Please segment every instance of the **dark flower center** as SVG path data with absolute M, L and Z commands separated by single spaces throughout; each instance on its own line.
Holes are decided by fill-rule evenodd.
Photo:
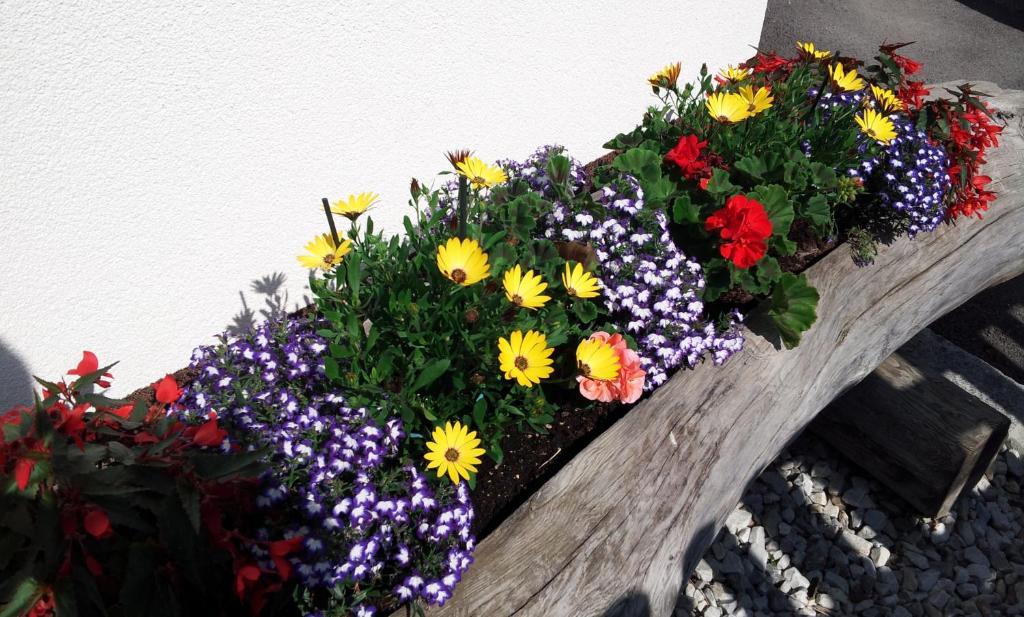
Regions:
M 481 176 L 475 176 L 471 181 L 472 183 L 480 185 L 486 185 L 487 183 L 486 179 Z
M 461 284 L 465 282 L 467 278 L 466 272 L 461 269 L 453 269 L 451 273 L 451 278 L 455 283 Z
M 528 359 L 522 356 L 519 356 L 515 358 L 514 364 L 517 369 L 521 370 L 525 370 L 529 365 Z
M 327 254 L 323 256 L 323 261 L 324 263 L 329 265 L 333 263 L 335 258 L 335 254 Z
M 450 462 L 456 462 L 459 458 L 460 454 L 459 451 L 454 448 L 448 448 L 445 453 L 445 459 Z
M 514 294 L 512 297 L 511 301 L 515 304 L 521 306 L 523 303 L 523 297 L 518 294 Z
M 588 378 L 590 377 L 591 371 L 590 367 L 586 363 L 582 362 L 578 362 L 578 369 L 581 375 Z

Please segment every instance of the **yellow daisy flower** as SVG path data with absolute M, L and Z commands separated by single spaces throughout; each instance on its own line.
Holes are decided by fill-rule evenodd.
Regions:
M 663 87 L 672 88 L 676 86 L 681 70 L 681 64 L 677 62 L 678 63 L 668 64 L 659 71 L 650 76 L 648 79 L 649 84 L 656 87 Z
M 718 74 L 724 80 L 735 83 L 742 81 L 749 77 L 751 73 L 751 69 L 739 68 L 728 64 L 727 68 L 720 70 Z
M 480 442 L 475 431 L 468 431 L 467 427 L 457 421 L 453 424 L 447 421 L 444 428 L 435 427 L 432 437 L 433 441 L 427 441 L 428 452 L 423 456 L 428 462 L 427 469 L 437 469 L 437 478 L 443 477 L 446 473 L 454 484 L 459 484 L 462 479 L 469 480 L 471 474 L 475 474 L 481 461 L 480 457 L 486 450 L 479 448 Z
M 746 119 L 751 116 L 748 111 L 748 103 L 741 95 L 734 93 L 719 92 L 708 96 L 706 103 L 706 107 L 710 116 L 722 123 L 732 123 L 741 121 Z
M 527 331 L 524 336 L 521 330 L 516 330 L 511 333 L 509 339 L 500 336 L 498 342 L 500 368 L 507 380 L 515 379 L 519 384 L 525 387 L 531 387 L 550 376 L 553 372 L 551 356 L 554 350 L 547 346 L 545 334 L 531 330 Z
M 518 264 L 504 272 L 503 282 L 506 296 L 510 302 L 518 306 L 530 309 L 540 308 L 552 298 L 542 294 L 549 285 L 543 281 L 542 277 L 528 269 L 524 275 L 521 268 Z
M 371 192 L 365 192 L 357 195 L 351 194 L 345 199 L 338 200 L 331 208 L 332 212 L 350 219 L 354 221 L 379 199 L 379 195 Z
M 336 245 L 331 235 L 326 233 L 316 237 L 304 247 L 311 254 L 305 255 L 300 255 L 296 258 L 302 266 L 313 269 L 329 270 L 342 262 L 344 256 L 349 253 L 351 244 L 350 240 L 344 240 L 340 246 Z
M 890 90 L 875 85 L 871 85 L 871 89 L 874 100 L 883 111 L 887 113 L 891 113 L 904 110 L 903 102 L 899 100 L 895 94 Z
M 577 348 L 576 355 L 578 370 L 583 377 L 603 381 L 610 381 L 618 378 L 620 369 L 619 357 L 614 348 L 606 342 L 598 339 L 585 339 L 580 342 Z
M 467 178 L 474 189 L 490 188 L 495 185 L 503 183 L 507 181 L 507 176 L 504 170 L 497 166 L 488 164 L 476 157 L 468 156 L 456 164 L 456 168 L 459 174 Z
M 468 286 L 487 278 L 490 274 L 490 266 L 488 262 L 488 255 L 483 251 L 475 240 L 469 239 L 450 238 L 446 244 L 438 247 L 436 256 L 438 268 L 445 277 L 462 286 Z
M 774 99 L 771 93 L 771 89 L 767 87 L 763 87 L 755 89 L 751 86 L 743 86 L 739 88 L 739 94 L 747 104 L 747 111 L 750 116 L 754 116 L 770 108 Z
M 821 59 L 829 58 L 832 54 L 830 51 L 822 49 L 816 49 L 814 42 L 805 42 L 797 41 L 796 46 L 801 55 L 807 58 L 816 59 L 820 60 Z
M 562 282 L 568 294 L 572 296 L 584 299 L 597 297 L 599 294 L 598 290 L 600 286 L 598 279 L 584 269 L 583 264 L 577 263 L 572 269 L 567 261 L 565 265 L 565 270 L 562 276 Z
M 849 71 L 844 71 L 842 64 L 836 63 L 830 70 L 830 74 L 833 84 L 838 88 L 846 92 L 852 92 L 864 89 L 867 85 L 865 81 L 858 75 L 856 69 L 852 69 Z
M 872 109 L 865 109 L 855 116 L 855 120 L 865 134 L 881 143 L 886 144 L 896 137 L 896 133 L 895 128 L 891 120 L 884 115 Z

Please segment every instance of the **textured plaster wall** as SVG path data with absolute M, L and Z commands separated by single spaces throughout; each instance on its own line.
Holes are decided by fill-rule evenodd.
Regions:
M 703 59 L 713 68 L 747 57 L 760 37 L 765 0 L 618 2 L 606 0 L 429 3 L 296 1 L 272 3 L 159 0 L 114 3 L 13 0 L 0 5 L 0 404 L 27 398 L 29 373 L 52 377 L 75 364 L 83 347 L 96 351 L 102 360 L 122 360 L 114 372 L 122 394 L 185 364 L 194 345 L 211 341 L 243 307 L 240 291 L 254 311 L 264 299 L 250 289 L 254 279 L 280 272 L 292 304 L 301 300 L 307 277 L 294 260 L 303 243 L 324 228 L 319 198 L 372 189 L 384 197 L 374 220 L 398 231 L 411 175 L 426 179 L 446 166 L 442 151 L 467 146 L 484 158 L 523 157 L 540 144 L 558 141 L 583 160 L 600 155 L 602 141 L 634 125 L 652 99 L 644 77 L 671 60 L 683 60 L 684 75 L 693 75 Z

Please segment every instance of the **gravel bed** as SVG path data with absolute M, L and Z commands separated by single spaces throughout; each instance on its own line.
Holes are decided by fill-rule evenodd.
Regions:
M 945 518 L 920 519 L 895 495 L 837 457 L 820 441 L 806 433 L 753 482 L 686 584 L 675 614 L 707 617 L 789 615 L 939 616 L 944 615 L 1024 615 L 1024 462 L 1019 451 L 1005 446 L 986 474 Z

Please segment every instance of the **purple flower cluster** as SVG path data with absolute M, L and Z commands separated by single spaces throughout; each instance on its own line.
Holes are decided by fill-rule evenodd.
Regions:
M 400 418 L 376 422 L 364 408 L 351 408 L 329 385 L 321 358 L 327 343 L 315 333 L 316 321 L 298 318 L 260 325 L 252 334 L 194 351 L 192 365 L 200 374 L 179 400 L 185 420 L 201 423 L 214 410 L 230 434 L 223 447 L 230 448 L 232 441 L 247 448 L 269 448 L 273 470 L 264 480 L 256 505 L 264 512 L 263 525 L 254 534 L 261 539 L 303 537 L 300 551 L 288 556 L 298 579 L 307 589 L 341 588 L 380 589 L 405 602 L 421 599 L 433 604 L 444 604 L 470 563 L 475 540 L 469 529 L 474 516 L 467 486 L 433 488 L 416 467 L 402 460 L 399 446 L 405 436 Z M 369 604 L 353 605 L 332 599 L 332 615 L 340 609 L 371 616 L 376 609 Z M 270 571 L 274 563 L 266 549 L 256 548 L 254 557 Z
M 701 265 L 685 256 L 672 239 L 664 211 L 645 208 L 642 189 L 634 177 L 624 174 L 599 190 L 596 196 L 597 211 L 574 211 L 556 201 L 551 214 L 552 223 L 544 232 L 549 239 L 588 242 L 594 248 L 600 267 L 598 272 L 606 308 L 636 339 L 641 363 L 647 374 L 646 388 L 651 391 L 666 381 L 670 371 L 684 365 L 694 367 L 708 353 L 715 364 L 720 364 L 742 349 L 744 339 L 739 328 L 743 317 L 735 310 L 727 317 L 728 325 L 721 329 L 705 320 L 704 305 L 699 294 L 705 285 Z
M 858 168 L 849 171 L 851 176 L 860 178 L 868 184 L 879 205 L 905 218 L 905 231 L 912 237 L 918 233 L 932 231 L 943 221 L 946 209 L 945 199 L 951 185 L 947 170 L 949 165 L 947 154 L 942 147 L 931 143 L 924 131 L 918 130 L 914 122 L 902 115 L 894 114 L 888 117 L 893 122 L 897 135 L 880 154 L 863 160 Z
M 570 162 L 569 175 L 569 184 L 575 192 L 579 192 L 587 185 L 588 177 L 584 166 L 577 160 L 567 155 L 563 146 L 557 145 L 547 145 L 539 148 L 528 158 L 524 161 L 502 160 L 496 163 L 505 170 L 510 180 L 520 179 L 527 183 L 530 188 L 548 200 L 555 200 L 556 196 L 551 178 L 547 175 L 547 163 L 551 157 L 559 154 L 568 157 Z

